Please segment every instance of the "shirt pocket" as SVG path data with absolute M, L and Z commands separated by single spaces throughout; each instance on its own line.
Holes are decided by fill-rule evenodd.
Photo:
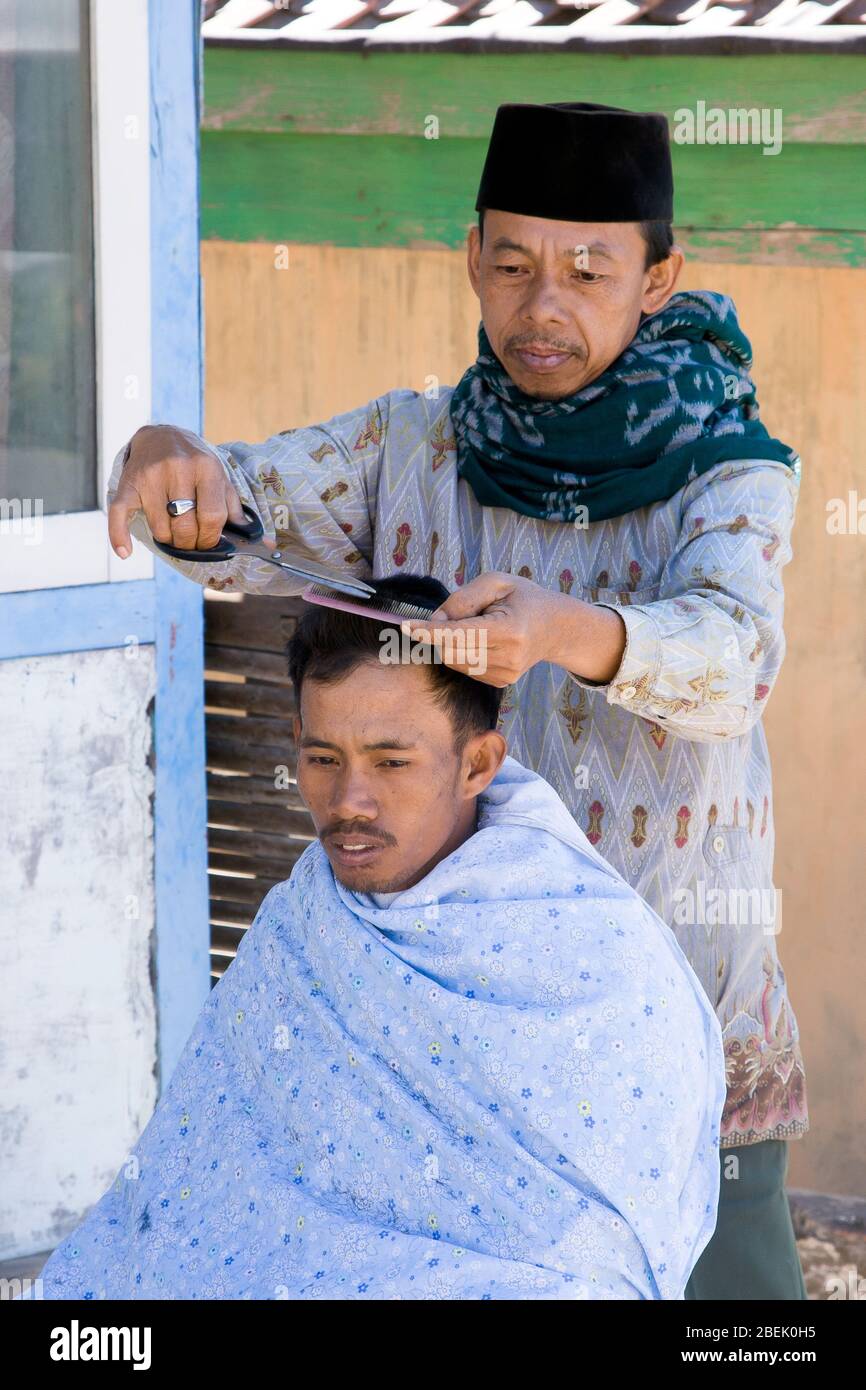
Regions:
M 752 841 L 747 828 L 742 826 L 716 824 L 708 828 L 704 836 L 702 849 L 705 861 L 714 869 L 720 870 L 728 866 L 750 859 L 752 847 Z

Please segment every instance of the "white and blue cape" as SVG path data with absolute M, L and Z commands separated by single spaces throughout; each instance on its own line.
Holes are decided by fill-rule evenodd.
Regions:
M 721 1028 L 672 931 L 590 844 L 549 784 L 508 757 L 479 803 L 478 830 L 414 887 L 383 897 L 352 892 L 336 880 L 320 843 L 310 844 L 288 880 L 269 891 L 231 966 L 208 998 L 155 1113 L 111 1186 L 42 1269 L 42 1294 L 48 1299 L 678 1299 L 714 1228 L 719 1191 L 719 1126 L 725 1091 Z

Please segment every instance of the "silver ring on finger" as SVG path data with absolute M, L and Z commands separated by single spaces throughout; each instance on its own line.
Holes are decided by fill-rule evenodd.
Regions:
M 167 504 L 167 512 L 173 517 L 179 517 L 195 509 L 196 505 L 195 501 L 191 499 L 172 499 Z

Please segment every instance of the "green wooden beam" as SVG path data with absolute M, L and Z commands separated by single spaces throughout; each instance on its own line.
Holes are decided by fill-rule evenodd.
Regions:
M 205 130 L 201 140 L 201 236 L 237 241 L 301 242 L 353 246 L 458 247 L 475 217 L 474 203 L 486 147 L 486 137 L 428 140 L 403 136 L 273 134 Z M 764 156 L 756 146 L 674 146 L 676 231 L 689 234 L 704 259 L 713 258 L 713 240 L 731 250 L 731 235 L 763 233 L 785 229 L 797 236 L 791 259 L 805 263 L 866 264 L 866 145 L 790 145 L 775 156 Z
M 497 104 L 510 101 L 539 102 L 580 99 L 665 112 L 673 124 L 676 110 L 703 101 L 712 107 L 782 109 L 784 141 L 792 143 L 866 143 L 866 86 L 862 54 L 639 55 L 553 51 L 507 54 L 436 52 L 347 52 L 222 48 L 205 45 L 204 130 L 422 136 L 428 116 L 437 116 L 443 138 L 487 139 Z
M 787 265 L 810 267 L 866 267 L 866 232 L 841 232 L 778 230 L 759 232 L 747 230 L 712 231 L 676 228 L 677 241 L 690 261 L 708 261 L 719 263 L 761 264 L 778 266 Z

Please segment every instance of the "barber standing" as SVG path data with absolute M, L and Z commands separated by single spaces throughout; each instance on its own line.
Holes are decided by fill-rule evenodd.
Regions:
M 665 116 L 585 103 L 505 104 L 497 112 L 467 244 L 468 275 L 481 307 L 477 358 L 457 384 L 427 394 L 399 388 L 321 424 L 287 430 L 256 444 L 234 441 L 216 446 L 181 428 L 145 425 L 118 456 L 109 486 L 111 542 L 121 558 L 131 552 L 129 533 L 188 549 L 213 547 L 227 516 L 242 521 L 241 499 L 256 510 L 268 536 L 364 580 L 403 571 L 435 574 L 452 592 L 435 625 L 486 629 L 487 681 L 505 688 L 501 725 L 512 755 L 552 783 L 596 847 L 671 926 L 718 1013 L 725 1045 L 728 1094 L 722 1122 L 721 1193 L 717 1229 L 696 1267 L 685 1296 L 700 1299 L 802 1299 L 806 1296 L 785 1193 L 788 1142 L 809 1128 L 799 1035 L 776 948 L 771 771 L 761 717 L 784 655 L 782 566 L 787 562 L 799 480 L 799 455 L 761 424 L 751 376 L 751 350 L 730 298 L 707 291 L 675 292 L 684 257 L 672 240 L 673 182 Z M 171 559 L 172 566 L 203 585 L 263 594 L 298 594 L 303 585 L 261 561 L 241 558 L 209 566 Z M 644 1202 L 665 1176 L 648 1174 Z

